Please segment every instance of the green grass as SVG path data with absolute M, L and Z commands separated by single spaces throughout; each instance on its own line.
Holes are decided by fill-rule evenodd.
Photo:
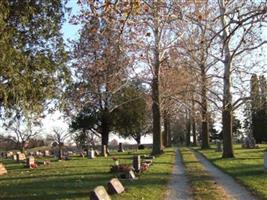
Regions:
M 206 171 L 204 167 L 198 160 L 195 156 L 192 151 L 191 151 L 187 148 L 181 148 L 181 152 L 183 160 L 185 167 L 186 174 L 190 182 L 192 189 L 194 199 L 199 200 L 205 200 L 209 199 L 216 200 L 224 200 L 228 198 L 224 195 L 224 194 L 223 190 L 217 185 L 216 185 L 214 180 L 212 176 Z
M 129 155 L 128 152 L 120 153 L 115 152 L 108 158 L 99 157 L 99 158 L 92 160 L 85 159 L 78 157 L 71 157 L 71 160 L 67 161 L 53 162 L 48 166 L 40 166 L 36 169 L 26 169 L 23 164 L 10 160 L 2 160 L 8 170 L 8 174 L 0 177 L 0 199 L 11 200 L 18 199 L 22 200 L 61 199 L 75 199 L 80 200 L 85 199 L 89 199 L 89 192 L 95 187 L 99 185 L 106 185 L 109 180 L 115 176 L 109 172 L 110 167 L 114 162 L 111 157 L 115 156 L 119 158 L 120 163 L 131 163 L 133 154 L 138 153 L 132 151 Z M 112 196 L 112 199 L 120 200 L 125 199 L 162 199 L 165 192 L 167 183 L 170 176 L 172 167 L 174 160 L 174 149 L 166 149 L 164 154 L 156 158 L 153 164 L 148 171 L 143 173 L 139 180 L 131 181 L 122 181 L 127 191 L 120 195 Z M 139 155 L 148 154 L 151 150 L 143 150 L 138 152 Z
M 213 164 L 221 169 L 233 177 L 259 197 L 263 199 L 267 199 L 267 173 L 264 173 L 263 167 L 264 165 L 264 158 L 263 160 L 264 151 L 267 147 L 267 145 L 260 145 L 260 149 L 242 149 L 240 145 L 235 145 L 234 148 L 235 158 L 222 159 L 221 157 L 222 153 L 216 152 L 214 148 L 207 150 L 202 150 L 198 149 L 202 154 L 210 160 Z

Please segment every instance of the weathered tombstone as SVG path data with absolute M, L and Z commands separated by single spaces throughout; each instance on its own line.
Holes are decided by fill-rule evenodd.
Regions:
M 44 153 L 45 158 L 46 157 L 50 156 L 50 154 L 49 150 L 45 150 Z
M 267 150 L 264 154 L 264 171 L 267 172 Z
M 8 174 L 7 173 L 7 171 L 3 164 L 0 163 L 0 175 Z
M 34 167 L 35 162 L 35 158 L 33 156 L 29 156 L 26 161 L 26 167 L 31 168 L 32 168 L 33 165 Z
M 95 150 L 95 155 L 97 156 L 101 155 L 100 154 L 98 150 Z
M 116 178 L 111 179 L 108 183 L 107 186 L 108 189 L 107 190 L 109 194 L 119 194 L 125 191 L 125 190 L 123 186 L 120 181 Z
M 102 145 L 102 156 L 107 157 L 107 146 L 106 145 Z
M 142 163 L 146 163 L 149 167 L 153 162 L 153 160 L 151 159 L 146 159 L 142 160 Z
M 216 143 L 216 152 L 222 152 L 222 146 L 221 141 L 218 140 Z
M 94 159 L 95 157 L 95 151 L 92 149 L 91 148 L 88 154 L 88 159 Z
M 122 143 L 119 143 L 119 147 L 118 152 L 124 152 L 123 145 Z
M 135 171 L 135 172 L 139 172 L 141 167 L 141 159 L 140 155 L 137 155 L 133 157 L 133 161 L 132 164 Z
M 106 190 L 104 187 L 105 186 L 97 186 L 94 190 L 90 192 L 90 200 L 111 200 L 111 199 Z
M 17 160 L 18 162 L 21 161 L 26 160 L 26 157 L 24 153 L 19 153 L 15 156 L 17 156 Z
M 13 152 L 7 152 L 7 158 L 12 158 L 13 154 Z
M 127 178 L 130 179 L 136 179 L 135 173 L 131 170 L 128 172 Z

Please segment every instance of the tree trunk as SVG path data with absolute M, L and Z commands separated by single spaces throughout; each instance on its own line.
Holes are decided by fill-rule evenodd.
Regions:
M 172 138 L 171 125 L 170 120 L 169 122 L 169 128 L 168 137 L 168 141 L 167 146 L 170 147 L 172 146 Z
M 190 117 L 191 119 L 190 115 L 191 117 L 190 110 L 188 114 L 189 114 L 189 115 L 187 119 L 186 128 L 186 146 L 190 146 L 191 142 L 190 143 L 191 131 L 191 121 Z
M 102 130 L 101 137 L 102 135 L 101 142 L 101 147 L 102 145 L 101 151 L 101 155 L 106 155 L 106 154 L 108 155 L 109 154 L 108 150 L 109 134 L 109 125 L 107 119 L 102 119 Z M 106 152 L 104 152 L 104 145 L 106 145 Z
M 22 141 L 21 144 L 21 152 L 24 153 L 25 151 L 25 146 L 26 142 L 24 141 Z
M 196 130 L 196 126 L 195 117 L 192 117 L 192 127 L 193 141 L 193 146 L 197 146 Z
M 221 21 L 223 32 L 222 38 L 224 51 L 224 67 L 223 88 L 224 86 L 223 95 L 223 110 L 222 114 L 223 134 L 223 155 L 221 155 L 225 158 L 229 158 L 234 157 L 232 141 L 232 101 L 231 86 L 231 82 L 230 78 L 231 76 L 231 72 L 232 58 L 229 46 L 229 26 L 227 26 L 226 18 L 225 17 L 226 9 L 225 4 L 225 0 L 220 0 L 220 9 Z
M 141 134 L 136 134 L 136 136 L 132 138 L 135 138 L 133 139 L 137 142 L 138 148 L 141 143 Z
M 192 128 L 193 142 L 193 146 L 196 146 L 197 145 L 196 130 L 195 114 L 195 102 L 194 97 L 193 95 L 192 102 Z
M 63 156 L 62 154 L 63 154 L 62 150 L 62 146 L 63 145 L 59 144 L 58 158 L 60 160 L 62 160 Z
M 207 100 L 207 91 L 206 86 L 207 88 L 206 80 L 207 80 L 206 76 L 205 65 L 201 65 L 201 103 L 202 107 L 201 112 L 202 123 L 201 142 L 202 140 L 201 147 L 203 149 L 208 149 L 209 147 L 209 141 L 208 124 L 208 120 L 207 115 L 208 111 Z
M 163 142 L 163 146 L 165 147 L 170 146 L 169 138 L 170 130 L 170 122 L 168 117 L 166 113 L 164 113 L 164 120 L 163 118 L 164 127 Z
M 155 43 L 153 54 L 153 70 L 152 91 L 152 104 L 153 124 L 153 147 L 152 154 L 156 155 L 162 153 L 162 144 L 161 123 L 160 103 L 159 86 L 159 72 L 160 68 L 159 47 L 159 42 L 160 40 L 158 26 L 159 28 L 158 20 L 157 16 L 156 18 L 155 16 L 155 28 L 153 32 L 155 38 L 154 45 Z
M 162 153 L 162 143 L 161 124 L 160 115 L 159 96 L 159 91 L 158 78 L 154 78 L 153 80 L 152 87 L 152 97 L 153 101 L 152 105 L 153 121 L 153 149 L 152 153 L 155 155 Z

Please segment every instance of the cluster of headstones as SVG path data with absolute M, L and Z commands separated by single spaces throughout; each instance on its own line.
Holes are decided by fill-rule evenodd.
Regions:
M 83 157 L 87 156 L 88 159 L 93 159 L 100 155 L 99 151 L 92 148 L 89 148 L 91 149 L 87 151 L 89 152 L 85 152 L 85 151 L 80 152 L 80 156 Z
M 247 137 L 245 138 L 244 139 L 242 144 L 242 148 L 257 148 L 255 139 L 252 137 Z
M 125 189 L 121 182 L 116 178 L 114 178 L 110 180 L 107 185 L 107 191 L 104 186 L 97 186 L 94 190 L 90 192 L 90 200 L 111 200 L 110 195 L 116 194 L 120 194 L 124 192 L 125 190 Z

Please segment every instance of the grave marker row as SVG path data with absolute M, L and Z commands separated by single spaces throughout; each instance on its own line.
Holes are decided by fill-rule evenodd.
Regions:
M 114 178 L 110 180 L 107 185 L 107 191 L 104 186 L 97 186 L 94 190 L 90 192 L 90 200 L 111 200 L 110 196 L 109 195 L 115 194 L 119 194 L 125 191 L 125 189 L 121 183 L 117 178 Z

